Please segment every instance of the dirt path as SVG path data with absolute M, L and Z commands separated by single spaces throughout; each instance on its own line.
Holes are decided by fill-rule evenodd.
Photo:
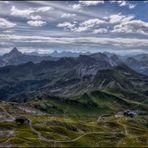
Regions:
M 38 138 L 42 141 L 48 142 L 61 143 L 65 143 L 74 142 L 87 135 L 94 134 L 102 134 L 105 132 L 89 132 L 79 136 L 80 137 L 74 138 L 76 139 L 62 141 L 56 140 L 51 140 L 46 138 L 42 136 L 40 132 L 33 128 L 32 124 L 32 120 L 29 119 L 29 124 L 30 128 L 32 131 L 33 132 L 36 134 L 37 134 Z M 12 118 L 14 118 L 11 114 L 7 112 L 7 111 L 4 107 L 0 106 L 0 108 L 4 111 L 6 115 Z M 9 142 L 9 139 L 8 140 Z
M 95 134 L 103 134 L 106 132 L 88 132 L 84 134 L 79 136 L 76 138 L 69 140 L 62 140 L 64 141 L 56 140 L 51 140 L 46 138 L 42 136 L 40 132 L 33 128 L 32 124 L 32 120 L 30 118 L 29 120 L 29 124 L 31 131 L 35 133 L 38 137 L 39 140 L 52 143 L 56 144 L 57 143 L 69 143 L 77 141 L 83 137 L 88 135 Z M 7 111 L 4 107 L 0 106 L 0 108 L 4 111 L 6 115 L 12 118 L 15 118 L 8 112 Z M 5 142 L 7 143 L 9 140 L 9 139 Z M 116 133 L 115 131 L 114 133 Z
M 123 127 L 125 136 L 129 138 L 133 138 L 132 137 L 129 133 L 125 124 L 123 124 L 121 120 L 123 118 L 121 118 L 116 122 Z M 124 139 L 123 137 L 117 144 L 117 147 L 121 147 L 119 146 L 123 143 Z
M 45 137 L 42 136 L 40 132 L 33 128 L 32 123 L 32 122 L 29 118 L 29 125 L 31 130 L 35 133 L 36 133 L 39 139 L 39 140 L 47 142 L 52 142 L 50 140 L 45 138 Z
M 130 134 L 129 134 L 125 124 L 124 125 L 121 121 L 122 118 L 120 118 L 117 122 L 118 124 L 122 126 L 124 130 L 124 134 L 128 137 L 130 137 Z
M 0 105 L 0 107 L 6 115 L 12 118 L 15 118 L 9 113 L 8 113 L 6 109 Z
M 74 142 L 85 136 L 93 134 L 103 134 L 106 132 L 88 132 L 84 134 L 79 136 L 79 137 L 69 140 L 64 140 L 66 141 L 62 140 L 64 141 L 56 140 L 51 140 L 46 138 L 42 136 L 40 132 L 33 128 L 31 119 L 30 121 L 30 124 L 29 124 L 32 131 L 37 134 L 39 139 L 42 141 L 48 142 L 61 143 L 69 143 Z M 115 131 L 114 133 L 116 133 Z

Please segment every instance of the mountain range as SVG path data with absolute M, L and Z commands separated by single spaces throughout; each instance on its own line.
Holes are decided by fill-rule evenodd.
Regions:
M 145 75 L 148 75 L 148 54 L 139 54 L 131 57 L 129 57 L 125 60 L 125 64 L 126 64 L 130 67 L 136 71 Z
M 97 53 L 91 54 L 90 52 L 84 53 L 78 53 L 67 51 L 59 52 L 55 51 L 52 53 L 48 55 L 42 55 L 36 52 L 30 53 L 24 53 L 20 52 L 15 46 L 10 52 L 5 54 L 2 56 L 0 56 L 0 67 L 3 67 L 9 65 L 17 65 L 29 62 L 38 63 L 42 62 L 43 61 L 48 61 L 48 60 L 52 61 L 56 61 L 60 59 L 60 58 L 69 57 L 77 58 L 78 57 L 81 55 L 87 55 L 91 57 L 93 56 L 94 57 L 98 55 L 98 59 L 100 55 L 102 55 L 106 56 L 106 59 L 112 66 L 119 65 L 119 63 L 123 63 L 134 70 L 145 75 L 148 75 L 148 55 L 146 54 L 142 54 L 127 56 L 123 57 L 112 53 L 107 52 L 101 53 L 103 54 Z M 100 57 L 100 61 L 101 59 L 103 57 Z
M 13 100 L 22 101 L 32 98 L 30 99 L 41 97 L 41 99 L 44 95 L 48 95 L 62 97 L 68 97 L 72 98 L 76 96 L 79 96 L 92 91 L 97 90 L 106 90 L 110 89 L 115 91 L 120 92 L 128 97 L 131 95 L 137 98 L 142 98 L 142 100 L 147 97 L 148 89 L 147 90 L 148 82 L 148 77 L 136 72 L 127 66 L 123 61 L 119 59 L 117 55 L 113 55 L 109 56 L 103 53 L 94 53 L 96 54 L 85 55 L 81 55 L 78 57 L 66 57 L 54 60 L 44 60 L 39 63 L 39 60 L 34 63 L 31 61 L 23 64 L 17 65 L 11 65 L 0 68 L 0 98 L 3 100 Z M 18 52 L 18 50 L 14 49 L 9 53 L 2 57 L 9 57 L 22 56 L 22 53 Z M 31 55 L 26 57 L 32 57 Z

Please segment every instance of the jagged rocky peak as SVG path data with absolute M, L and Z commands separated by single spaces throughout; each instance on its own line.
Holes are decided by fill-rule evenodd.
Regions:
M 18 54 L 16 55 L 21 54 L 23 54 L 15 47 L 8 53 L 11 54 Z

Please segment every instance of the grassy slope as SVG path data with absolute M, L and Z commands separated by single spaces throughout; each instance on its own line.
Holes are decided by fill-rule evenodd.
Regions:
M 32 131 L 29 125 L 18 125 L 14 122 L 0 122 L 0 128 L 7 130 L 9 129 L 14 130 L 15 134 L 14 136 L 6 137 L 4 136 L 0 138 L 0 144 L 5 146 L 9 144 L 16 147 L 19 146 L 52 146 L 50 147 L 57 146 L 68 146 L 66 147 L 72 146 L 74 147 L 83 146 L 83 147 L 90 146 L 90 147 L 95 146 L 147 146 L 148 130 L 148 120 L 147 116 L 139 116 L 139 114 L 136 118 L 130 119 L 132 118 L 121 117 L 117 118 L 113 115 L 109 116 L 104 119 L 97 121 L 97 117 L 74 117 L 54 116 L 50 114 L 46 115 L 37 115 L 30 113 L 26 113 L 16 107 L 19 105 L 14 105 L 6 104 L 2 103 L 0 106 L 4 108 L 12 116 L 16 116 L 21 115 L 25 116 L 32 121 L 33 128 L 40 132 L 42 136 L 52 141 L 48 142 L 39 139 L 37 134 Z
M 75 97 L 70 99 L 68 98 L 61 98 L 51 97 L 44 99 L 38 100 L 34 100 L 28 103 L 31 106 L 41 110 L 48 113 L 56 115 L 56 114 L 72 116 L 96 116 L 107 113 L 113 114 L 119 111 L 127 110 L 128 109 L 137 111 L 142 112 L 146 114 L 148 112 L 147 107 L 148 105 L 144 102 L 142 101 L 140 102 L 135 99 L 130 100 L 122 95 L 106 90 L 102 91 L 94 91 L 89 93 L 85 93 L 85 94 L 79 97 Z
M 32 127 L 37 131 L 44 137 L 50 141 L 41 140 L 37 134 L 33 131 L 29 125 L 18 125 L 14 122 L 1 121 L 0 126 L 1 130 L 12 130 L 16 133 L 12 136 L 8 136 L 4 134 L 0 139 L 0 145 L 5 146 L 58 146 L 67 146 L 67 147 L 71 146 L 75 147 L 82 146 L 128 146 L 147 146 L 148 142 L 148 130 L 147 105 L 142 102 L 138 102 L 137 99 L 130 100 L 119 93 L 118 94 L 113 91 L 106 90 L 102 91 L 94 91 L 88 94 L 85 94 L 79 97 L 71 98 L 72 99 L 56 98 L 51 97 L 44 99 L 38 100 L 34 100 L 25 104 L 5 103 L 0 103 L 0 111 L 7 115 L 7 117 L 12 116 L 12 117 L 19 116 L 25 116 L 32 121 Z M 128 109 L 132 109 L 138 111 L 138 115 L 134 119 L 123 117 L 115 117 L 115 114 L 121 111 L 127 110 Z M 33 110 L 38 111 L 37 113 L 27 112 L 18 107 L 28 107 Z M 103 119 L 100 117 L 104 114 L 108 114 L 108 116 Z

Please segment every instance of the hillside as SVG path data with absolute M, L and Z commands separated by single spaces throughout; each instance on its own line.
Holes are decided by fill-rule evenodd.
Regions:
M 27 104 L 23 104 L 0 102 L 0 109 L 1 111 L 0 116 L 0 134 L 1 132 L 0 141 L 0 145 L 3 147 L 31 147 L 29 146 L 36 147 L 37 145 L 40 147 L 44 146 L 51 147 L 82 147 L 86 146 L 90 147 L 94 146 L 98 147 L 99 146 L 104 147 L 110 145 L 119 147 L 137 146 L 135 147 L 147 146 L 147 125 L 148 123 L 147 116 L 142 115 L 138 115 L 134 118 L 126 117 L 121 114 L 124 112 L 119 112 L 107 114 L 96 114 L 96 116 L 89 115 L 87 116 L 67 116 L 66 114 L 62 115 L 48 113 L 44 111 L 34 108 L 32 102 L 31 105 Z M 15 120 L 16 116 L 18 118 L 24 118 L 24 117 L 28 120 L 28 124 L 21 124 L 16 122 Z M 106 102 L 101 102 L 101 107 Z M 98 94 L 94 93 L 93 96 L 95 96 Z M 34 105 L 37 103 L 35 100 Z
M 148 54 L 137 54 L 139 55 L 132 56 L 128 58 L 124 61 L 125 63 L 126 64 L 130 67 L 136 71 L 145 75 L 148 75 Z
M 57 61 L 44 61 L 40 63 L 36 64 L 30 62 L 22 65 L 14 66 L 9 66 L 0 68 L 0 97 L 2 100 L 15 99 L 21 98 L 22 99 L 27 96 L 32 95 L 31 97 L 42 96 L 42 94 L 46 94 L 54 96 L 72 97 L 75 96 L 80 95 L 86 92 L 93 90 L 100 90 L 109 88 L 116 90 L 120 92 L 127 92 L 127 94 L 137 94 L 137 97 L 142 96 L 141 98 L 143 99 L 147 97 L 147 93 L 148 78 L 132 70 L 123 64 L 119 66 L 111 66 L 109 62 L 104 58 L 98 59 L 93 58 L 89 56 L 81 56 L 76 59 L 74 58 L 63 58 Z

